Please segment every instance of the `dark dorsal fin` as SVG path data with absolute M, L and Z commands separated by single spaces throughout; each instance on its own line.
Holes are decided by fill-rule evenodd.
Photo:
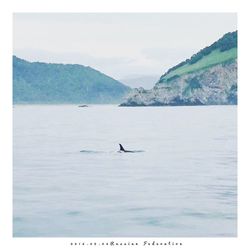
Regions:
M 121 144 L 119 144 L 120 148 L 120 151 L 125 151 L 125 150 Z

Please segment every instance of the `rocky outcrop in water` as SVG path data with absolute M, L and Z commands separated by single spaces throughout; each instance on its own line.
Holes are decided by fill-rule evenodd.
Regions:
M 237 104 L 237 59 L 220 64 L 214 65 L 214 66 L 177 77 L 168 82 L 161 83 L 157 83 L 153 89 L 147 90 L 140 88 L 135 89 L 130 93 L 125 102 L 119 106 L 163 106 L 167 105 L 171 106 L 180 105 L 222 105 Z

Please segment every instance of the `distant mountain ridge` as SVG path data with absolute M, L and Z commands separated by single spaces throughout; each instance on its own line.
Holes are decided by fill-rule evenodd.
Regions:
M 120 79 L 121 82 L 133 88 L 140 87 L 142 86 L 146 89 L 150 89 L 154 86 L 155 82 L 159 79 L 159 76 L 155 75 L 137 75 L 133 76 L 128 76 Z
M 86 67 L 82 65 L 74 64 L 56 64 L 52 63 L 30 62 L 19 58 L 13 55 L 13 102 L 16 103 L 118 103 L 122 101 L 125 95 L 130 91 L 129 87 L 114 79 L 90 67 Z
M 143 88 L 135 89 L 129 94 L 125 102 L 122 103 L 121 106 L 147 106 L 170 105 L 218 105 L 237 104 L 237 31 L 233 32 L 229 32 L 211 45 L 201 50 L 190 58 L 169 69 L 166 73 L 161 76 L 159 80 L 151 90 L 144 90 Z

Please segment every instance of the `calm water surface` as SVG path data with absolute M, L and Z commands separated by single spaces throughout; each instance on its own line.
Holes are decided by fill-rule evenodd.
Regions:
M 87 108 L 79 108 L 73 105 L 33 105 L 29 106 L 15 105 L 14 110 L 14 169 L 13 173 L 14 189 L 13 236 L 22 237 L 148 237 L 226 237 L 237 236 L 237 123 L 237 111 L 235 106 L 179 107 L 148 107 L 128 108 L 109 105 L 91 106 Z M 122 143 L 126 150 L 144 150 L 140 153 L 118 153 L 118 143 Z

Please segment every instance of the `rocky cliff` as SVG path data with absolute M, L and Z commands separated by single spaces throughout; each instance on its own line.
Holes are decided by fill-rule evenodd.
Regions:
M 202 50 L 190 58 L 169 70 L 164 74 L 151 90 L 145 90 L 142 88 L 133 89 L 127 97 L 126 101 L 119 106 L 160 106 L 169 105 L 173 106 L 180 105 L 226 105 L 237 104 L 237 32 L 225 34 L 220 40 Z
M 197 72 L 184 75 L 172 80 L 171 84 L 159 83 L 151 90 L 145 90 L 141 88 L 134 89 L 127 98 L 126 102 L 122 103 L 121 106 L 152 106 L 175 105 L 218 105 L 237 104 L 237 61 L 235 60 L 230 62 L 213 66 L 208 69 Z

